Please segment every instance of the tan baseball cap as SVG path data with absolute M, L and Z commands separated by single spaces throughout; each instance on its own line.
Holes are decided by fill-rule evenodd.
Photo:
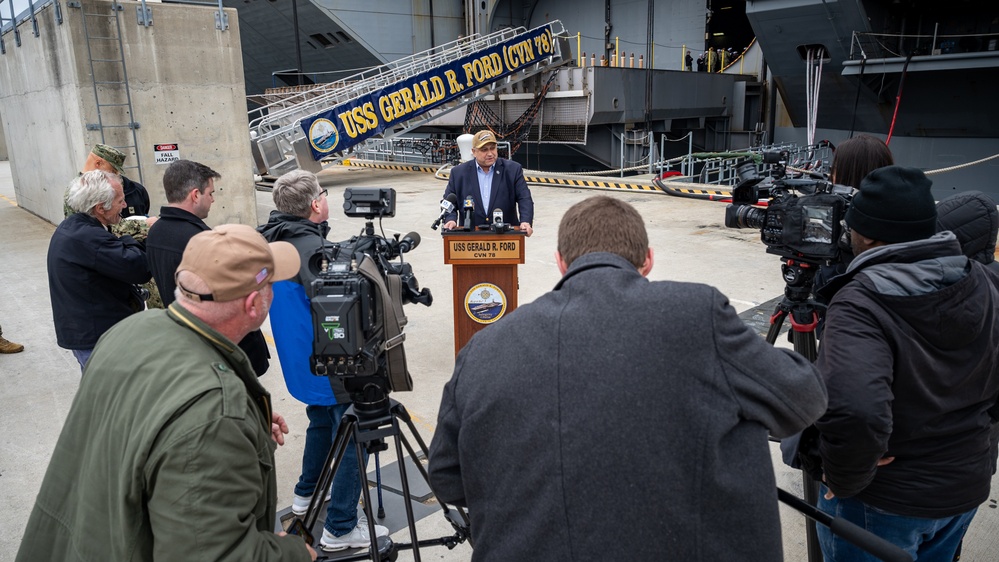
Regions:
M 175 276 L 175 282 L 180 271 L 189 271 L 202 279 L 210 289 L 210 294 L 193 293 L 177 283 L 183 294 L 192 300 L 224 302 L 242 298 L 270 283 L 293 278 L 300 270 L 300 257 L 294 246 L 286 241 L 269 243 L 256 230 L 249 226 L 229 223 L 197 234 L 188 242 Z
M 484 130 L 476 133 L 473 140 L 473 148 L 480 149 L 490 143 L 497 143 L 497 140 L 494 134 L 488 130 Z

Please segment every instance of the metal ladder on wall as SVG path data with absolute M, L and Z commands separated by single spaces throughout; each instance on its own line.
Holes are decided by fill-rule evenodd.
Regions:
M 123 46 L 119 13 L 124 7 L 117 2 L 111 2 L 111 13 L 87 13 L 80 1 L 69 1 L 67 7 L 81 9 L 84 33 L 86 42 L 98 119 L 97 123 L 86 123 L 87 131 L 100 131 L 102 144 L 108 144 L 125 153 L 127 162 L 131 153 L 133 165 L 123 166 L 127 170 L 135 170 L 138 182 L 142 184 L 142 174 L 140 166 L 136 132 L 140 125 L 134 119 Z M 100 58 L 93 56 L 96 49 Z
M 523 27 L 505 29 L 485 35 L 474 35 L 456 40 L 351 76 L 256 109 L 249 113 L 251 136 L 255 161 L 274 176 L 299 167 L 299 158 L 311 158 L 305 146 L 308 141 L 299 124 L 301 120 L 341 104 L 384 88 L 508 40 L 526 31 Z M 439 115 L 466 105 L 478 98 L 534 75 L 546 69 L 570 62 L 571 56 L 564 57 L 560 48 L 557 56 L 549 60 L 542 60 L 531 67 L 487 86 L 488 91 L 471 93 L 413 119 L 392 131 L 383 132 L 383 138 L 392 138 L 424 124 Z M 564 35 L 564 28 L 559 20 L 550 22 L 554 36 Z

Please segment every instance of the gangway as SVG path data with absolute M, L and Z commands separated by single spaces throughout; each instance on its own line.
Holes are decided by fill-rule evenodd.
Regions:
M 356 74 L 339 81 L 264 106 L 250 112 L 250 137 L 258 172 L 276 175 L 298 168 L 319 171 L 322 160 L 344 154 L 350 148 L 372 137 L 390 138 L 400 135 L 485 96 L 542 72 L 573 61 L 566 32 L 560 21 L 556 20 L 530 30 L 521 27 L 504 29 L 485 35 L 475 34 Z

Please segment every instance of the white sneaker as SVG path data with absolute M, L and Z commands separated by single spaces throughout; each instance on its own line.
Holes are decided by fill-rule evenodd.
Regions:
M 349 548 L 361 548 L 370 546 L 370 540 L 368 524 L 366 520 L 359 518 L 358 522 L 354 529 L 349 533 L 340 537 L 336 537 L 324 528 L 322 537 L 320 541 L 320 549 L 327 552 L 331 552 L 343 550 Z M 389 532 L 386 527 L 379 525 L 374 526 L 376 537 L 381 537 L 388 536 Z
M 293 514 L 299 516 L 303 516 L 306 512 L 312 499 L 312 496 L 302 497 L 303 496 L 294 495 L 293 502 L 291 508 Z M 327 502 L 331 500 L 331 491 L 327 493 L 324 501 Z

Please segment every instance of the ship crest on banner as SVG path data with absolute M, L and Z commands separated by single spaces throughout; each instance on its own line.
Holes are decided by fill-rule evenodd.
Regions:
M 551 25 L 544 25 L 516 36 L 504 42 L 479 51 L 342 104 L 301 121 L 301 126 L 307 136 L 314 159 L 319 160 L 334 152 L 343 151 L 397 124 L 414 118 L 457 98 L 465 93 L 490 84 L 556 53 Z

